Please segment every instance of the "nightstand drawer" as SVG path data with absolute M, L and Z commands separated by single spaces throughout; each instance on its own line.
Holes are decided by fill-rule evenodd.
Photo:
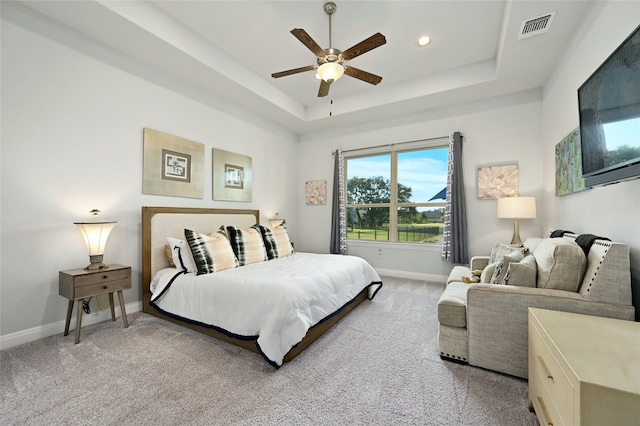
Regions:
M 116 291 L 128 289 L 131 287 L 129 279 L 123 279 L 125 280 L 107 281 L 90 285 L 85 285 L 75 288 L 75 297 L 76 299 L 88 297 L 107 293 L 111 293 Z
M 75 284 L 76 288 L 83 286 L 92 286 L 98 284 L 107 283 L 111 281 L 123 280 L 127 280 L 130 275 L 130 269 L 121 269 L 119 270 L 100 272 L 75 277 Z
M 59 294 L 71 300 L 119 291 L 131 288 L 131 268 L 123 265 L 111 265 L 107 268 L 96 271 L 89 271 L 82 269 L 60 271 L 59 276 Z

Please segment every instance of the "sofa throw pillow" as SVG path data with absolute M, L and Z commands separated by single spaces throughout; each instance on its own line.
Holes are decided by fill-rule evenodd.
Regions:
M 258 230 L 253 227 L 242 229 L 232 226 L 222 226 L 219 230 L 228 237 L 232 248 L 239 262 L 239 266 L 242 266 L 267 260 L 267 254 L 263 240 L 262 234 Z
M 197 271 L 197 275 L 207 274 L 238 267 L 239 263 L 232 249 L 229 241 L 225 235 L 221 233 L 209 234 L 202 234 L 185 228 L 185 236 L 191 251 Z
M 522 259 L 526 250 L 522 245 L 507 245 L 500 243 L 496 243 L 493 248 L 490 255 L 489 263 L 495 263 L 500 261 L 504 256 L 508 255 L 515 259 L 514 261 L 518 261 Z
M 505 277 L 510 264 L 519 262 L 522 258 L 516 252 L 514 256 L 508 255 L 502 256 L 504 257 L 493 265 L 495 265 L 494 270 L 489 282 L 492 284 L 505 284 Z
M 578 292 L 586 267 L 586 257 L 583 251 L 578 244 L 571 240 L 563 238 L 548 238 L 539 243 L 534 253 L 537 265 L 537 287 L 562 290 L 574 292 Z
M 190 273 L 196 272 L 195 264 L 190 249 L 184 240 L 171 237 L 167 237 L 168 246 L 172 260 L 169 264 L 172 266 Z
M 504 276 L 504 283 L 510 285 L 536 288 L 537 269 L 536 260 L 532 254 L 528 254 L 520 262 L 512 262 L 510 263 Z
M 494 273 L 496 265 L 496 263 L 491 263 L 485 267 L 482 271 L 480 278 L 480 282 L 483 283 L 491 283 L 491 279 Z

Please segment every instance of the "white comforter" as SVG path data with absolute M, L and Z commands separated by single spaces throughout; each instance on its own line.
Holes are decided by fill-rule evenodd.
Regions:
M 368 287 L 368 296 L 371 300 L 382 285 L 380 278 L 373 268 L 364 260 L 354 256 L 302 253 L 296 253 L 292 256 L 205 275 L 181 274 L 175 269 L 165 269 L 158 272 L 151 283 L 152 302 L 161 310 L 190 320 L 220 328 L 234 336 L 257 337 L 258 348 L 269 362 L 276 367 L 281 366 L 286 353 L 303 339 L 310 328 L 339 309 L 352 300 L 364 289 Z

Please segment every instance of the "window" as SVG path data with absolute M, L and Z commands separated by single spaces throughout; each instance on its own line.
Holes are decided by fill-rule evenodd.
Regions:
M 345 153 L 346 182 L 347 240 L 399 242 L 429 244 L 440 244 L 442 240 L 444 220 L 448 158 L 448 140 L 440 139 L 427 145 L 423 142 L 421 147 L 402 150 L 389 150 L 358 155 Z

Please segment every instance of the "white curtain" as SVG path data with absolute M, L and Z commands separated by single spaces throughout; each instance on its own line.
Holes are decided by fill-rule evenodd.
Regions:
M 454 132 L 449 139 L 448 172 L 447 176 L 446 205 L 443 235 L 442 256 L 443 259 L 452 263 L 460 263 L 465 264 L 469 262 L 468 254 L 467 231 L 467 221 L 463 174 L 462 165 L 462 134 L 459 132 Z
M 344 159 L 344 155 L 342 150 L 337 149 L 334 154 L 333 196 L 331 233 L 330 253 L 335 254 L 345 254 L 347 250 L 346 215 L 345 198 L 345 192 Z

